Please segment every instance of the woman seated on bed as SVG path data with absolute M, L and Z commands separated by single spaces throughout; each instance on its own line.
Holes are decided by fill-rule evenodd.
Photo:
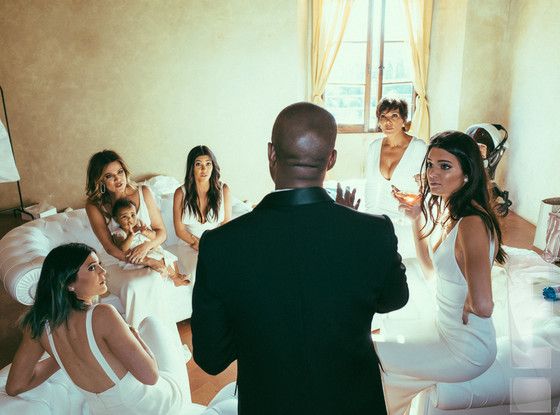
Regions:
M 405 128 L 408 112 L 408 107 L 406 101 L 393 97 L 383 97 L 377 105 L 376 112 L 379 127 L 383 133 L 382 137 L 376 139 L 369 145 L 366 158 L 366 167 L 365 202 L 366 212 L 374 214 L 385 214 L 392 219 L 399 242 L 399 251 L 403 257 L 410 257 L 415 256 L 411 227 L 410 223 L 399 210 L 399 204 L 392 195 L 393 186 L 404 192 L 419 193 L 419 187 L 415 177 L 420 170 L 427 146 L 425 142 L 406 133 Z
M 166 238 L 166 232 L 161 215 L 149 188 L 135 185 L 130 179 L 130 172 L 124 160 L 112 150 L 104 150 L 93 155 L 88 163 L 86 188 L 87 194 L 86 211 L 93 231 L 107 253 L 120 261 L 149 266 L 159 271 L 165 271 L 165 267 L 158 261 L 153 261 L 146 256 L 150 250 L 162 244 Z M 160 306 L 161 301 L 154 301 L 160 290 L 167 282 L 158 273 L 147 273 L 143 270 L 128 270 L 121 273 L 113 273 L 108 281 L 109 289 L 118 296 L 125 307 L 125 317 L 130 324 L 136 325 L 146 316 L 160 314 L 159 318 L 165 318 Z M 153 238 L 125 251 L 116 245 L 111 235 L 119 229 L 118 223 L 112 218 L 111 213 L 115 202 L 123 197 L 132 201 L 137 208 L 137 218 L 146 226 L 153 230 Z M 144 277 L 133 281 L 128 278 L 137 275 Z
M 193 273 L 195 270 L 200 237 L 205 230 L 212 229 L 227 222 L 231 219 L 231 205 L 230 192 L 228 186 L 220 180 L 220 168 L 213 153 L 207 146 L 201 145 L 192 148 L 187 157 L 185 183 L 174 192 L 173 215 L 175 232 L 183 243 L 179 250 L 179 258 L 182 263 L 186 273 Z

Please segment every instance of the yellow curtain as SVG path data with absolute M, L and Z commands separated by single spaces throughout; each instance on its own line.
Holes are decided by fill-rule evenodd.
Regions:
M 339 50 L 340 46 L 346 27 L 352 4 L 354 0 L 313 0 L 312 5 L 312 47 L 311 68 L 312 96 L 311 101 L 319 105 L 323 104 L 322 96 L 324 92 L 329 75 Z
M 432 20 L 433 0 L 403 0 L 409 36 L 409 40 L 414 72 L 413 86 L 417 95 L 415 112 L 413 116 L 410 131 L 415 136 L 428 141 L 430 137 L 429 107 L 426 95 L 426 90 L 428 74 L 430 45 L 430 39 Z

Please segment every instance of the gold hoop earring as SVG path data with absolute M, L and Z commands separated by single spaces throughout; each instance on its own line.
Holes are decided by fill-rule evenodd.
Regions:
M 99 190 L 101 194 L 104 194 L 106 191 L 106 187 L 104 183 L 102 182 L 99 186 Z

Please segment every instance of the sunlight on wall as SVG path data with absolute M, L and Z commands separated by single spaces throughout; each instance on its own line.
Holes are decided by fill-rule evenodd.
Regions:
M 9 16 L 0 27 L 0 80 L 7 96 L 11 127 L 24 197 L 30 202 L 40 201 L 52 194 L 52 202 L 59 208 L 83 206 L 86 164 L 92 153 L 109 147 L 122 154 L 136 176 L 167 174 L 183 180 L 187 152 L 193 146 L 204 143 L 214 150 L 222 167 L 223 178 L 239 198 L 257 201 L 272 188 L 266 160 L 266 146 L 274 119 L 282 107 L 305 98 L 306 70 L 305 46 L 306 7 L 301 7 L 302 1 L 234 0 L 223 2 L 200 0 L 158 2 L 76 2 L 68 0 L 53 2 L 0 2 L 0 16 Z M 0 207 L 16 205 L 17 191 L 1 185 Z
M 560 153 L 560 141 L 555 137 L 559 127 L 559 118 L 556 114 L 559 88 L 557 69 L 560 65 L 560 52 L 555 43 L 559 36 L 560 3 L 550 0 L 485 0 L 455 1 L 435 0 L 428 93 L 433 133 L 447 129 L 458 129 L 464 131 L 469 125 L 481 122 L 500 123 L 508 130 L 510 146 L 497 171 L 497 181 L 501 187 L 509 191 L 514 204 L 511 209 L 536 224 L 540 200 L 546 197 L 560 196 L 558 157 Z
M 557 43 L 560 36 L 560 3 L 553 0 L 539 0 L 537 1 L 512 1 L 509 27 L 512 53 L 511 62 L 511 92 L 509 122 L 509 129 L 511 140 L 508 168 L 506 172 L 506 182 L 515 203 L 514 210 L 534 223 L 537 223 L 540 200 L 549 197 L 560 197 L 560 140 L 557 135 L 560 130 L 560 118 L 558 114 L 558 102 L 560 91 L 558 72 L 560 65 L 560 50 Z

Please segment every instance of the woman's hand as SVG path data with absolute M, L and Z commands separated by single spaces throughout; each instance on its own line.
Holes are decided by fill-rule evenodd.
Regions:
M 193 240 L 194 239 L 192 243 L 188 244 L 195 250 L 198 251 L 199 249 L 199 238 L 193 235 L 192 236 Z
M 409 204 L 400 202 L 402 203 L 399 203 L 399 211 L 400 211 L 413 222 L 419 220 L 421 211 L 421 207 L 420 204 L 409 205 Z
M 467 302 L 469 301 L 467 300 L 464 305 L 462 317 L 462 321 L 464 325 L 468 324 L 468 317 L 470 313 L 474 313 L 473 312 L 471 305 Z
M 126 255 L 127 261 L 134 264 L 141 264 L 144 259 L 146 255 L 152 247 L 150 243 L 147 241 L 129 250 Z

